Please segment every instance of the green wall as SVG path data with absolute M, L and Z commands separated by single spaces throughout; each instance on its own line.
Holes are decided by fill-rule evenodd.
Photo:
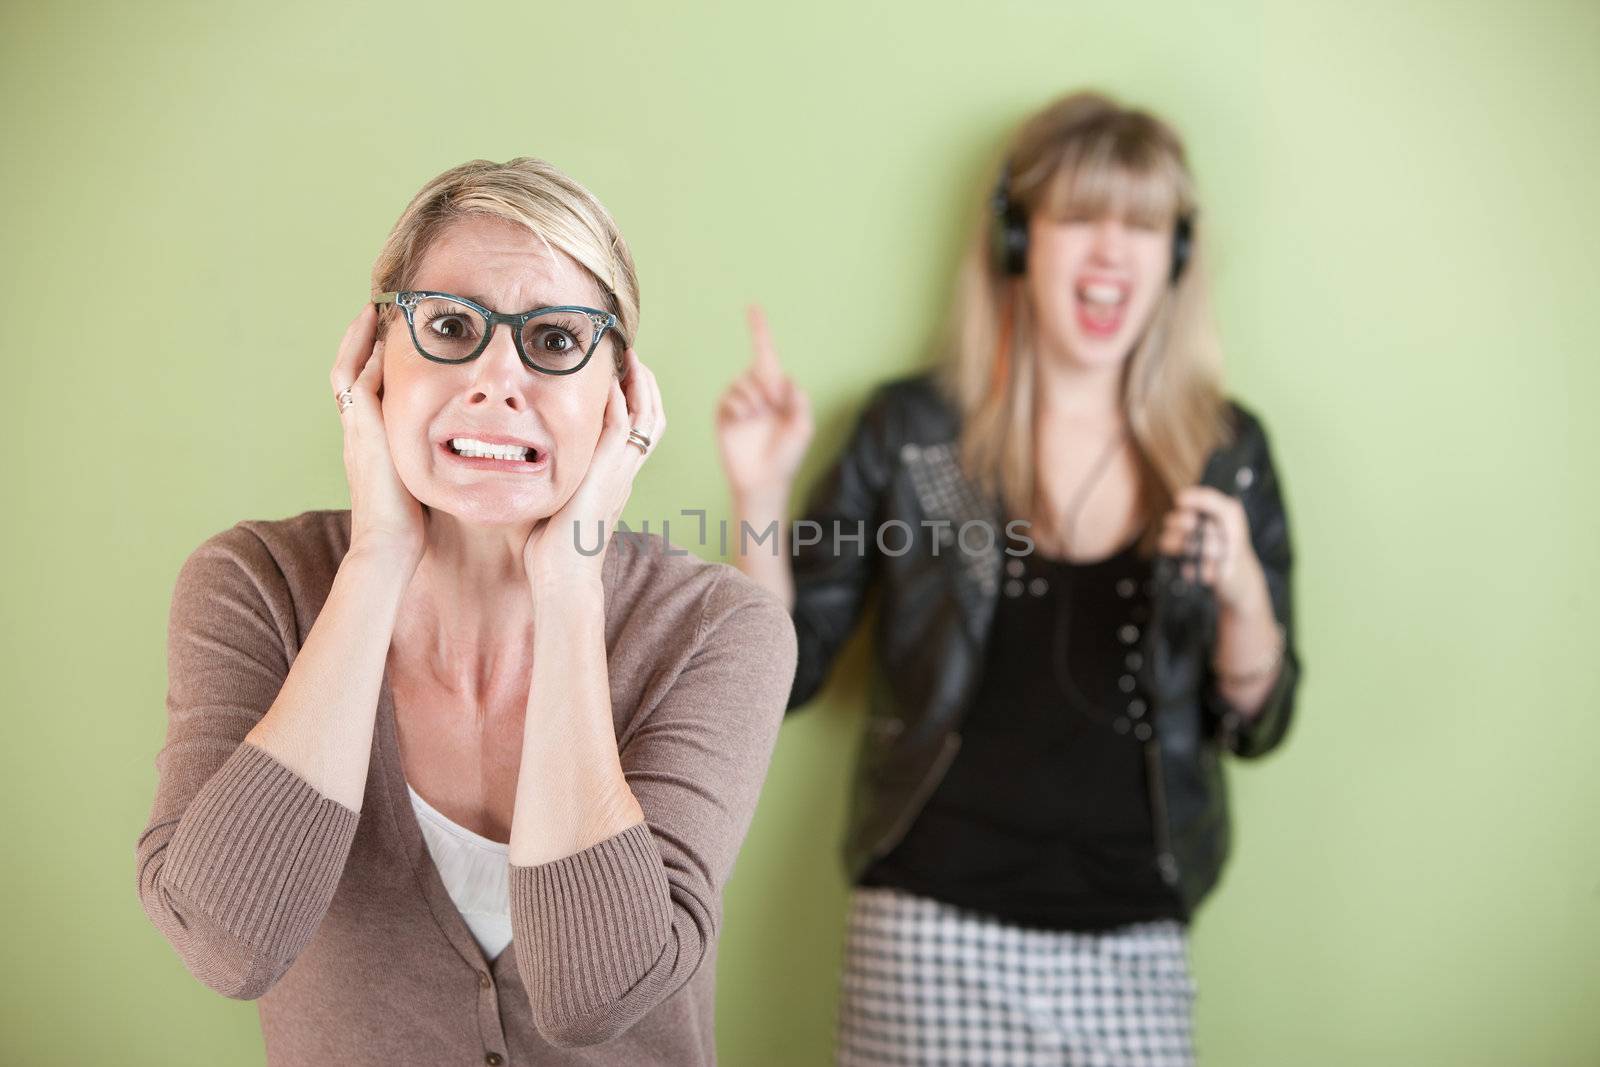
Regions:
M 1231 388 L 1265 416 L 1289 487 L 1307 678 L 1291 743 L 1265 762 L 1231 767 L 1238 822 L 1235 860 L 1194 928 L 1200 1052 L 1208 1064 L 1572 1064 L 1600 1062 L 1600 807 L 1596 660 L 1596 298 L 1600 8 L 1591 3 L 919 3 L 696 6 L 659 4 L 40 4 L 0 6 L 3 409 L 11 424 L 6 477 L 3 795 L 10 839 L 0 901 L 8 921 L 0 1043 L 4 1063 L 250 1064 L 262 1061 L 254 1005 L 217 998 L 189 976 L 137 907 L 132 850 L 150 801 L 163 726 L 165 614 L 177 565 L 202 538 L 238 520 L 348 505 L 327 372 L 387 227 L 423 180 L 468 157 L 546 156 L 591 186 L 613 210 L 636 251 L 644 286 L 640 353 L 659 373 L 672 427 L 635 490 L 630 517 L 726 507 L 709 427 L 714 394 L 747 358 L 742 303 L 765 300 L 783 353 L 820 414 L 812 477 L 871 383 L 924 363 L 967 212 L 1007 125 L 1061 89 L 1097 84 L 1167 113 L 1188 135 L 1211 231 Z M 826 1063 L 846 892 L 836 855 L 867 660 L 859 641 L 822 701 L 785 727 L 758 816 L 727 895 L 718 1009 L 722 1061 L 737 1067 Z

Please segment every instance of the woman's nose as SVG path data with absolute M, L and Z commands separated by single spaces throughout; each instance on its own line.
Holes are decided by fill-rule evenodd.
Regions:
M 503 323 L 497 325 L 486 347 L 472 363 L 473 373 L 471 403 L 504 401 L 510 408 L 519 409 L 525 404 L 524 392 L 530 372 L 517 353 L 511 329 Z
M 1125 253 L 1127 233 L 1126 228 L 1120 218 L 1109 217 L 1098 220 L 1094 225 L 1091 251 L 1098 257 L 1114 262 L 1119 261 Z

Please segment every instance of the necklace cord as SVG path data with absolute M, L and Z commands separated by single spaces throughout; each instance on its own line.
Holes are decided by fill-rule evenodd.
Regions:
M 1083 693 L 1072 677 L 1069 655 L 1070 643 L 1068 639 L 1072 618 L 1070 607 L 1071 591 L 1069 581 L 1069 589 L 1058 591 L 1055 623 L 1050 637 L 1052 670 L 1059 691 L 1091 722 L 1105 722 L 1105 716 Z M 1064 561 L 1070 564 L 1076 526 L 1082 502 L 1103 474 L 1126 435 L 1126 428 L 1122 427 L 1111 436 L 1092 470 L 1062 513 L 1065 520 L 1062 525 Z

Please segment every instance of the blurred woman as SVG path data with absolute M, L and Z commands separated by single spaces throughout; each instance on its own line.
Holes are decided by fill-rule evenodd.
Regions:
M 1053 101 L 1014 133 L 961 267 L 941 366 L 878 386 L 780 551 L 742 542 L 738 565 L 789 603 L 800 641 L 791 709 L 812 699 L 876 589 L 873 702 L 855 778 L 845 861 L 854 884 L 839 1015 L 840 1063 L 1185 1064 L 1193 1058 L 1187 924 L 1223 869 L 1230 833 L 1220 755 L 1262 756 L 1285 737 L 1300 672 L 1291 623 L 1290 539 L 1281 486 L 1261 420 L 1223 392 L 1193 183 L 1178 134 L 1159 118 L 1087 91 Z M 782 370 L 759 311 L 753 312 L 757 360 L 724 394 L 717 416 L 722 456 L 740 519 L 758 533 L 786 519 L 793 478 L 812 432 L 806 396 Z

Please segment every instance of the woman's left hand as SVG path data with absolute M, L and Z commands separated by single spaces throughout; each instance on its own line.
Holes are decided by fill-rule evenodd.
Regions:
M 666 427 L 664 406 L 655 376 L 631 348 L 626 352 L 624 376 L 612 381 L 599 438 L 585 476 L 573 494 L 555 515 L 535 526 L 523 550 L 524 565 L 530 581 L 587 576 L 598 583 L 608 540 L 631 492 L 633 481 L 648 454 L 646 450 L 629 439 L 629 429 L 636 429 L 650 439 L 649 452 L 656 448 Z M 591 551 L 598 541 L 599 551 Z
M 1182 577 L 1212 586 L 1221 607 L 1231 609 L 1268 602 L 1265 574 L 1251 543 L 1247 517 L 1239 500 L 1212 487 L 1197 485 L 1180 490 L 1164 521 L 1159 546 L 1163 554 L 1182 557 L 1192 556 L 1192 540 L 1202 515 L 1206 517 L 1200 548 L 1200 574 L 1195 576 L 1192 565 L 1185 564 Z

